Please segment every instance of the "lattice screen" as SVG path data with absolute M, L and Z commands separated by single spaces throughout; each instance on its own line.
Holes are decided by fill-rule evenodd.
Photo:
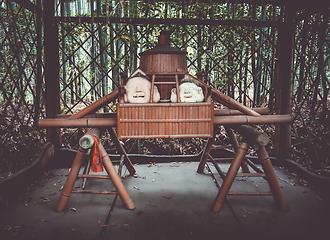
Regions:
M 41 109 L 41 118 L 43 115 L 43 101 L 39 99 L 40 92 L 36 91 L 38 84 L 42 88 L 42 40 L 41 36 L 42 32 L 40 13 L 40 5 L 31 4 L 23 5 L 16 4 L 15 2 L 1 0 L 0 3 L 0 176 L 2 172 L 11 172 L 21 168 L 34 159 L 45 142 L 45 137 L 44 130 L 37 130 L 34 126 L 35 115 L 35 102 Z

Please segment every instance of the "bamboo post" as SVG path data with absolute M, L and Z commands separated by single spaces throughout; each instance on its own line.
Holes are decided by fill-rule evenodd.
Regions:
M 225 179 L 223 182 L 217 195 L 214 203 L 212 209 L 213 212 L 218 212 L 220 211 L 228 193 L 231 186 L 241 165 L 248 148 L 248 144 L 243 142 L 239 147 L 230 166 Z
M 274 199 L 276 203 L 280 206 L 281 210 L 286 211 L 288 211 L 288 207 L 285 200 L 284 196 L 279 184 L 273 168 L 267 152 L 263 146 L 260 146 L 257 151 L 258 156 L 261 161 L 262 166 L 265 173 L 266 174 L 269 186 L 273 194 Z

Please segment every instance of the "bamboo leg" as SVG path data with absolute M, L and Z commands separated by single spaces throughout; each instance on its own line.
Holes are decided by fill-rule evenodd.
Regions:
M 234 134 L 232 129 L 228 127 L 225 126 L 225 129 L 230 140 L 233 147 L 234 147 L 235 151 L 236 152 L 239 147 L 238 142 Z M 244 173 L 250 173 L 250 171 L 246 162 L 243 159 L 241 166 L 243 174 Z
M 77 178 L 79 171 L 87 153 L 87 150 L 82 149 L 84 148 L 79 147 L 79 149 L 77 153 L 66 181 L 61 193 L 56 209 L 57 213 L 63 211 L 71 194 L 72 189 L 75 182 Z
M 203 173 L 204 168 L 208 158 L 208 154 L 206 153 L 210 153 L 211 149 L 215 139 L 216 132 L 218 128 L 218 127 L 219 126 L 215 127 L 214 128 L 213 138 L 209 138 L 207 144 L 204 149 L 202 154 L 201 158 L 197 171 L 197 173 Z
M 220 211 L 228 193 L 231 186 L 234 180 L 243 160 L 248 148 L 248 144 L 243 142 L 239 147 L 230 166 L 225 179 L 221 186 L 217 196 L 214 203 L 212 210 L 214 212 L 218 212 Z
M 279 184 L 272 165 L 267 152 L 264 147 L 260 146 L 257 152 L 258 156 L 261 161 L 262 166 L 265 173 L 267 177 L 269 186 L 273 194 L 273 195 L 275 202 L 279 204 L 280 208 L 284 211 L 288 211 L 288 207 L 285 200 L 284 196 Z
M 111 180 L 121 199 L 126 208 L 131 210 L 135 208 L 133 201 L 132 201 L 127 192 L 111 161 L 109 157 L 102 144 L 100 143 L 99 142 L 100 152 L 103 160 L 103 164 Z
M 109 129 L 109 131 L 110 135 L 115 144 L 118 151 L 125 157 L 124 160 L 125 165 L 132 176 L 136 171 L 133 166 L 132 163 L 129 158 L 125 150 L 119 141 L 115 132 L 111 126 Z

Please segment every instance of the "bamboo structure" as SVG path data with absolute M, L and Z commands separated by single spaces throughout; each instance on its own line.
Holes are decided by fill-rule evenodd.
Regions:
M 75 158 L 68 176 L 61 193 L 56 209 L 57 213 L 63 211 L 72 192 L 73 187 L 75 182 L 78 177 L 79 171 L 86 156 L 88 149 L 95 143 L 92 141 L 85 141 L 88 142 L 87 146 L 82 147 L 80 146 Z M 104 166 L 108 174 L 108 175 L 112 182 L 124 205 L 128 209 L 134 209 L 135 207 L 131 199 L 125 189 L 122 182 L 115 169 L 111 161 L 102 144 L 99 142 L 100 152 L 100 157 L 102 158 Z M 95 128 L 87 132 L 99 137 L 100 133 L 99 130 Z M 78 193 L 105 193 L 104 191 L 100 192 L 86 191 L 81 191 Z M 83 140 L 79 142 L 85 142 Z
M 273 196 L 275 201 L 283 211 L 288 211 L 288 207 L 272 166 L 268 155 L 264 147 L 268 142 L 267 137 L 261 132 L 249 126 L 239 126 L 238 131 L 243 135 L 243 141 L 236 151 L 236 153 L 227 172 L 226 176 L 222 176 L 224 181 L 221 186 L 217 195 L 214 202 L 212 209 L 213 212 L 219 212 L 221 209 L 225 201 L 233 182 L 236 177 L 263 177 L 267 180 Z M 244 158 L 249 146 L 255 144 L 259 145 L 258 150 L 258 156 L 261 161 L 262 169 L 263 167 L 264 172 L 261 172 L 261 170 L 257 170 L 257 173 L 244 173 L 238 174 L 239 167 L 241 166 L 244 161 Z M 248 193 L 234 193 L 234 195 L 255 195 L 254 193 L 246 192 Z M 260 193 L 256 194 L 257 195 L 269 195 L 269 192 L 265 193 Z M 209 154 L 208 152 L 208 157 L 212 158 Z M 253 169 L 257 169 L 255 165 Z M 217 170 L 220 172 L 222 170 Z
M 171 6 L 176 10 L 168 12 L 160 11 L 169 3 L 161 2 L 147 12 L 142 11 L 149 3 L 143 0 L 141 4 L 129 3 L 134 7 L 127 12 L 116 10 L 115 16 L 110 13 L 111 7 L 103 8 L 90 2 L 86 4 L 81 1 L 57 1 L 57 8 L 54 0 L 46 1 L 42 7 L 40 1 L 22 1 L 3 1 L 0 22 L 0 32 L 4 33 L 1 43 L 3 53 L 1 74 L 0 99 L 2 108 L 0 117 L 1 127 L 9 133 L 2 136 L 1 140 L 5 143 L 4 149 L 9 149 L 9 156 L 1 156 L 13 161 L 5 164 L 18 167 L 22 161 L 7 139 L 15 138 L 17 123 L 25 130 L 18 142 L 31 141 L 23 136 L 32 136 L 31 120 L 36 127 L 39 118 L 53 118 L 60 112 L 68 113 L 75 112 L 76 108 L 103 97 L 107 93 L 106 80 L 110 80 L 109 87 L 116 89 L 119 85 L 119 72 L 130 74 L 138 67 L 138 54 L 151 46 L 157 41 L 155 35 L 164 30 L 172 29 L 171 46 L 190 52 L 187 56 L 187 68 L 191 73 L 200 71 L 205 82 L 224 93 L 228 92 L 232 98 L 245 106 L 268 106 L 272 114 L 287 114 L 294 113 L 292 124 L 277 126 L 274 148 L 282 158 L 289 157 L 313 171 L 325 170 L 324 165 L 328 165 L 329 155 L 327 136 L 329 83 L 327 76 L 329 69 L 329 54 L 327 42 L 329 35 L 329 1 L 275 1 L 232 1 L 204 1 L 207 7 L 199 8 L 199 14 L 194 18 L 188 18 L 195 9 L 190 7 L 183 1 Z M 48 140 L 59 148 L 61 129 L 48 128 L 46 132 Z M 136 12 L 145 12 L 142 17 L 136 18 Z M 231 103 L 221 100 L 227 107 L 233 107 Z M 44 131 L 40 131 L 41 138 L 45 138 Z M 34 108 L 30 105 L 34 100 Z M 128 29 L 128 35 L 123 34 Z M 223 35 L 224 31 L 231 33 Z M 68 77 L 71 72 L 76 73 Z
M 79 127 L 113 127 L 117 125 L 117 119 L 113 117 L 109 118 L 93 118 L 71 119 L 39 119 L 38 127 L 42 128 L 50 128 Z M 232 116 L 214 116 L 214 124 L 219 125 L 231 125 L 254 124 L 280 124 L 291 123 L 292 119 L 290 115 L 270 115 L 257 117 L 245 116 L 238 115 L 234 117 Z M 139 123 L 148 122 L 153 122 L 153 120 L 149 120 L 135 119 L 136 120 L 126 122 L 141 122 Z M 158 119 L 164 122 L 178 122 L 174 119 Z
M 136 173 L 127 154 L 118 139 L 137 138 L 180 138 L 203 137 L 208 138 L 208 142 L 203 151 L 197 171 L 198 173 L 202 173 L 211 151 L 217 131 L 220 125 L 224 125 L 230 140 L 236 152 L 235 156 L 232 161 L 225 180 L 219 191 L 213 207 L 213 211 L 219 211 L 227 195 L 239 168 L 243 168 L 243 175 L 264 177 L 269 174 L 270 186 L 276 200 L 280 205 L 282 209 L 286 209 L 285 202 L 273 172 L 272 167 L 263 147 L 270 141 L 267 135 L 247 125 L 256 124 L 286 124 L 292 122 L 291 115 L 262 115 L 270 113 L 268 108 L 251 108 L 247 107 L 216 89 L 207 85 L 200 79 L 195 78 L 187 73 L 185 53 L 169 46 L 168 37 L 161 34 L 159 38 L 160 42 L 156 47 L 141 54 L 140 72 L 145 71 L 151 80 L 150 94 L 151 98 L 150 103 L 124 103 L 126 77 L 124 76 L 118 89 L 103 97 L 74 115 L 68 116 L 59 116 L 55 118 L 39 120 L 39 127 L 48 128 L 71 127 L 92 127 L 91 133 L 98 137 L 100 133 L 96 128 L 109 128 L 110 134 L 128 169 L 131 174 Z M 84 136 L 80 141 L 80 146 L 58 204 L 57 211 L 63 210 L 72 191 L 73 183 L 77 177 L 88 177 L 84 174 L 78 176 L 78 171 L 86 154 L 86 149 L 90 148 L 94 141 L 90 136 Z M 107 172 L 127 209 L 133 209 L 134 205 L 127 193 L 114 169 L 113 165 L 101 143 L 99 143 L 102 158 Z M 202 87 L 205 102 L 180 102 L 179 80 L 188 79 Z M 258 144 L 261 149 L 258 153 L 262 159 L 262 165 L 265 169 L 265 173 L 251 173 L 244 159 L 248 146 Z M 169 87 L 161 88 L 161 100 L 167 101 L 172 87 L 176 86 L 177 102 L 171 103 L 152 103 L 155 84 L 161 85 L 169 85 Z M 96 111 L 118 98 L 119 102 L 116 106 L 117 113 L 96 114 Z M 239 146 L 232 129 L 236 129 L 243 137 L 243 143 Z M 212 99 L 230 109 L 224 109 L 214 110 Z M 101 193 L 85 190 L 80 193 Z M 117 126 L 117 135 L 113 128 Z

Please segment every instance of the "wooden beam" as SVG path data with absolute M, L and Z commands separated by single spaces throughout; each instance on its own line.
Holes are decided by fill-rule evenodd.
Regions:
M 60 111 L 60 103 L 59 98 L 60 94 L 59 73 L 59 55 L 58 32 L 57 24 L 54 20 L 54 0 L 44 1 L 43 9 L 44 31 L 44 46 L 45 76 L 46 88 L 45 92 L 46 102 L 46 114 L 47 118 L 54 118 Z M 60 146 L 59 135 L 56 129 L 47 129 L 47 139 L 54 144 L 55 148 L 57 148 Z
M 217 25 L 234 26 L 246 26 L 269 27 L 276 27 L 282 24 L 280 22 L 264 21 L 258 21 L 238 20 L 206 19 L 203 20 L 199 19 L 188 19 L 168 18 L 164 19 L 154 18 L 127 18 L 105 17 L 69 17 L 62 16 L 56 17 L 55 21 L 60 22 L 66 22 L 89 23 L 93 23 L 91 22 L 100 23 L 111 23 L 134 24 L 148 24 L 151 22 L 156 25 L 161 24 L 187 25 L 212 25 L 219 26 Z
M 294 23 L 295 11 L 293 3 L 288 2 L 286 9 L 286 14 L 287 18 L 285 24 L 279 28 L 279 57 L 278 68 L 279 66 L 278 76 L 276 98 L 276 114 L 291 114 L 292 108 L 293 82 L 293 61 L 294 39 Z M 277 157 L 281 159 L 286 158 L 290 158 L 291 154 L 291 124 L 284 125 L 276 125 L 275 137 L 274 146 Z

